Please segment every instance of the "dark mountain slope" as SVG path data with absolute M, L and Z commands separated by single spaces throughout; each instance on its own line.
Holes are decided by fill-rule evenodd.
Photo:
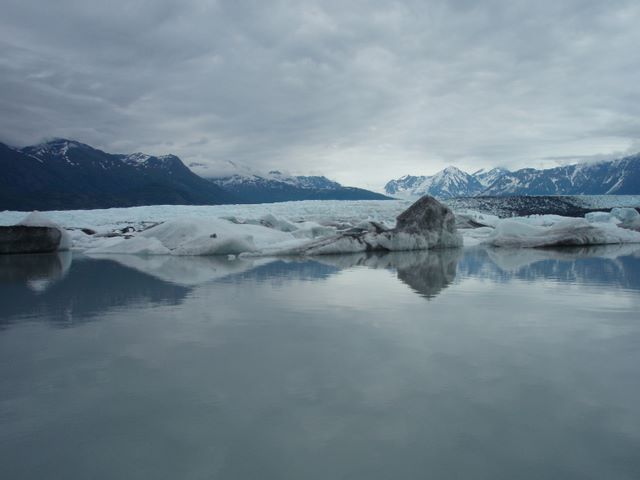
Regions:
M 154 157 L 140 154 L 126 155 L 109 154 L 81 143 L 62 139 L 18 150 L 0 143 L 0 209 L 23 210 L 40 210 L 125 207 L 158 204 L 214 204 L 239 202 L 237 198 L 193 173 L 175 156 Z

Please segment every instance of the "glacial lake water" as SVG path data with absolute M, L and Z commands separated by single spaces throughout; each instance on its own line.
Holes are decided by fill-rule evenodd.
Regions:
M 455 250 L 370 256 L 362 255 L 304 259 L 230 260 L 215 258 L 137 257 L 88 257 L 67 255 L 0 256 L 0 477 L 6 479 L 466 479 L 640 479 L 640 246 L 618 246 L 574 250 Z

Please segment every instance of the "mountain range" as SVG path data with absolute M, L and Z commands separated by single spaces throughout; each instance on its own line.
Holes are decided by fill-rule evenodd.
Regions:
M 278 171 L 272 171 L 265 175 L 253 174 L 238 174 L 217 178 L 211 178 L 210 181 L 230 193 L 246 200 L 250 203 L 266 203 L 296 200 L 374 200 L 389 199 L 385 195 L 354 187 L 345 187 L 323 176 L 296 176 L 286 175 Z
M 166 204 L 201 205 L 243 203 L 264 203 L 299 200 L 369 200 L 390 198 L 381 194 L 358 188 L 344 186 L 323 176 L 294 176 L 275 171 L 259 174 L 247 171 L 223 177 L 206 179 L 195 174 L 175 155 L 154 156 L 141 153 L 125 154 L 110 154 L 74 140 L 57 139 L 34 146 L 16 148 L 0 143 L 0 210 L 39 210 L 103 208 Z M 489 196 L 640 194 L 640 153 L 616 160 L 572 165 L 541 170 L 530 168 L 512 171 L 501 168 L 477 171 L 471 174 L 451 166 L 432 176 L 405 176 L 387 183 L 383 191 L 391 197 L 417 197 L 427 194 L 443 199 L 458 197 Z
M 515 171 L 499 168 L 478 171 L 470 174 L 452 166 L 448 167 L 432 176 L 420 176 L 406 175 L 398 179 L 389 181 L 384 188 L 386 194 L 396 197 L 419 197 L 427 194 L 442 199 L 458 197 L 488 196 L 591 195 L 617 194 L 640 194 L 640 153 L 620 159 L 595 163 L 585 163 L 546 169 L 525 168 Z
M 365 190 L 342 186 L 323 177 L 286 177 L 275 172 L 263 181 L 257 176 L 253 179 L 237 176 L 210 181 L 199 176 L 192 171 L 175 155 L 154 156 L 141 153 L 125 154 L 110 154 L 74 140 L 57 139 L 37 145 L 18 149 L 0 142 L 0 210 L 49 210 L 106 208 L 169 204 L 198 205 L 267 202 L 312 199 L 386 199 L 386 196 Z

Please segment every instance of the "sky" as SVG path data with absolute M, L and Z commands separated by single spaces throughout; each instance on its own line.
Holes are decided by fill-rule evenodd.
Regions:
M 20 147 L 56 137 L 71 138 L 114 153 L 177 154 L 199 174 L 210 176 L 229 173 L 237 167 L 263 173 L 275 169 L 295 174 L 323 174 L 344 184 L 380 190 L 387 181 L 405 174 L 432 174 L 451 164 L 468 171 L 499 166 L 508 168 L 541 167 L 612 158 L 640 151 L 640 4 L 637 0 L 413 0 L 287 1 L 265 0 L 114 0 L 97 2 L 92 0 L 0 0 L 0 141 Z

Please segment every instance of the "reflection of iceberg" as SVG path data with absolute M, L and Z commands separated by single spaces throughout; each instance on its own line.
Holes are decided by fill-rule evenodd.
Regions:
M 190 289 L 181 286 L 170 284 L 108 260 L 81 258 L 73 258 L 73 268 L 68 268 L 72 253 L 66 252 L 60 255 L 0 256 L 0 303 L 2 310 L 0 317 L 0 327 L 5 323 L 21 317 L 28 312 L 38 311 L 41 317 L 57 325 L 68 326 L 86 322 L 115 308 L 137 304 L 174 304 L 182 302 Z M 41 288 L 45 283 L 48 288 Z M 34 293 L 34 287 L 39 289 Z
M 619 244 L 617 245 L 597 245 L 578 247 L 572 247 L 537 249 L 502 249 L 490 248 L 486 249 L 488 255 L 492 262 L 496 264 L 502 271 L 516 271 L 538 262 L 551 260 L 555 261 L 574 262 L 577 260 L 589 258 L 597 258 L 614 260 L 620 257 L 640 254 L 640 246 L 636 244 Z
M 629 256 L 638 256 L 640 253 L 640 246 L 636 244 L 623 244 L 619 245 L 606 245 L 562 248 L 532 249 L 523 250 L 519 249 L 498 249 L 492 248 L 486 249 L 489 259 L 503 271 L 517 271 L 539 262 L 548 261 L 574 262 L 580 260 L 589 259 L 616 260 L 620 257 Z
M 632 244 L 615 245 L 534 249 L 476 248 L 466 250 L 459 267 L 465 276 L 476 276 L 487 277 L 504 281 L 514 278 L 525 280 L 534 280 L 540 278 L 551 278 L 557 281 L 596 284 L 603 283 L 617 285 L 625 288 L 640 289 L 640 246 Z
M 45 290 L 50 286 L 64 277 L 68 271 L 71 264 L 72 255 L 69 251 L 41 254 L 0 255 L 0 283 L 24 283 L 29 286 L 32 290 L 40 292 Z
M 204 256 L 200 257 L 157 255 L 148 255 L 142 256 L 121 254 L 104 256 L 100 255 L 90 255 L 94 257 L 114 261 L 124 266 L 131 268 L 169 283 L 186 286 L 194 286 L 235 274 L 244 272 L 273 261 L 272 259 L 244 259 L 240 258 L 231 260 L 222 256 Z

